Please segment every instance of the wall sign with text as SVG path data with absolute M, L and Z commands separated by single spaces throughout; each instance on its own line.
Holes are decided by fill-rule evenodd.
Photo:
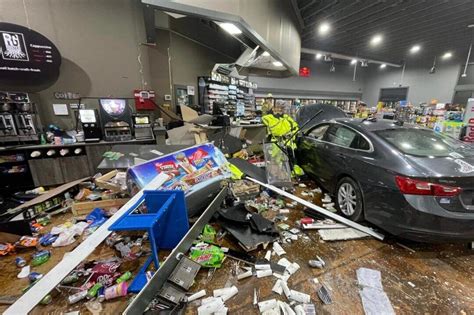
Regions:
M 38 91 L 47 88 L 56 82 L 59 76 L 59 71 L 61 63 L 61 56 L 55 45 L 46 37 L 35 31 L 19 25 L 8 23 L 0 23 L 0 86 L 4 86 L 10 90 L 25 90 Z

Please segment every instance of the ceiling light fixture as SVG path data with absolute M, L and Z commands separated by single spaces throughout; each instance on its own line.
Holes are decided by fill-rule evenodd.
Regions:
M 380 69 L 382 69 L 386 68 L 386 63 L 385 65 L 384 63 L 380 65 Z
M 321 53 L 317 53 L 315 58 L 317 59 L 315 60 L 320 60 L 322 56 L 322 54 Z
M 361 60 L 361 67 L 368 67 L 368 61 L 366 60 Z
M 330 72 L 335 72 L 336 69 L 335 68 L 334 59 L 330 68 Z
M 330 25 L 326 22 L 324 22 L 319 26 L 318 31 L 320 35 L 326 35 L 330 30 Z
M 433 64 L 429 72 L 429 74 L 434 74 L 436 71 L 436 55 L 434 58 Z
M 469 63 L 472 47 L 472 41 L 471 44 L 470 44 L 467 57 L 466 62 L 463 73 L 461 76 L 462 77 L 467 77 L 467 68 Z
M 266 51 L 265 51 L 260 55 L 264 57 L 270 56 L 270 53 Z
M 452 53 L 450 52 L 446 52 L 446 53 L 442 55 L 442 59 L 447 60 L 445 59 L 450 59 L 452 57 Z
M 232 23 L 219 23 L 218 25 L 224 30 L 230 34 L 233 35 L 238 35 L 242 33 L 242 31 L 236 26 Z
M 357 59 L 352 59 L 351 61 L 351 65 L 353 65 L 357 63 Z
M 284 65 L 279 61 L 275 61 L 271 63 L 273 64 L 273 65 L 277 67 L 281 67 Z
M 328 55 L 324 55 L 324 61 L 327 62 L 333 61 L 332 60 L 332 58 L 330 54 L 326 54 Z
M 414 45 L 412 48 L 411 46 L 410 53 L 414 54 L 420 51 L 421 48 L 420 45 Z
M 383 39 L 382 35 L 378 34 L 376 35 L 371 39 L 370 43 L 372 46 L 376 46 L 380 44 L 381 43 Z

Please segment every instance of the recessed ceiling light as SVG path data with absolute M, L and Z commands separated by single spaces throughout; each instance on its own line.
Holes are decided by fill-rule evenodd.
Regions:
M 375 46 L 381 43 L 383 39 L 382 35 L 378 34 L 376 35 L 371 39 L 370 44 L 374 46 Z
M 236 26 L 232 23 L 219 23 L 218 25 L 227 32 L 232 35 L 237 35 L 242 33 L 242 31 Z
M 260 55 L 265 57 L 270 56 L 270 53 L 266 51 L 265 51 Z
M 353 65 L 357 63 L 357 59 L 352 59 L 351 61 L 351 65 Z
M 316 55 L 316 59 L 318 60 L 322 58 L 322 54 L 321 53 L 317 53 Z
M 326 22 L 324 22 L 319 26 L 318 31 L 320 35 L 325 35 L 329 32 L 330 28 L 330 25 Z
M 274 61 L 272 64 L 277 67 L 281 67 L 284 65 L 279 61 Z
M 418 52 L 418 50 L 419 52 L 421 48 L 420 45 L 414 45 L 414 46 L 410 48 L 410 53 L 412 53 L 413 54 Z
M 446 52 L 446 53 L 442 55 L 442 59 L 448 59 L 452 57 L 452 53 L 450 52 Z
M 380 67 L 382 69 L 386 68 L 386 64 L 381 64 Z

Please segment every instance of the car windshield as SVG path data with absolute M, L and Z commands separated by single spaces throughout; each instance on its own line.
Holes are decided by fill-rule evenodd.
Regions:
M 399 129 L 391 129 L 375 131 L 375 133 L 393 145 L 403 153 L 416 156 L 431 157 L 442 157 L 451 156 L 456 158 L 458 154 L 465 156 L 470 156 L 474 155 L 474 151 L 473 147 L 460 141 L 445 135 L 430 130 L 413 128 L 401 128 Z

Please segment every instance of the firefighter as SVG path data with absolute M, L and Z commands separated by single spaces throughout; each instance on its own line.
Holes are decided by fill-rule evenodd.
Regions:
M 275 106 L 268 114 L 262 117 L 262 122 L 266 125 L 270 141 L 279 146 L 281 150 L 285 150 L 289 158 L 292 169 L 292 174 L 299 176 L 304 174 L 303 170 L 296 163 L 294 152 L 296 148 L 296 135 L 299 128 L 297 123 L 288 115 L 282 113 L 283 109 L 279 106 Z

